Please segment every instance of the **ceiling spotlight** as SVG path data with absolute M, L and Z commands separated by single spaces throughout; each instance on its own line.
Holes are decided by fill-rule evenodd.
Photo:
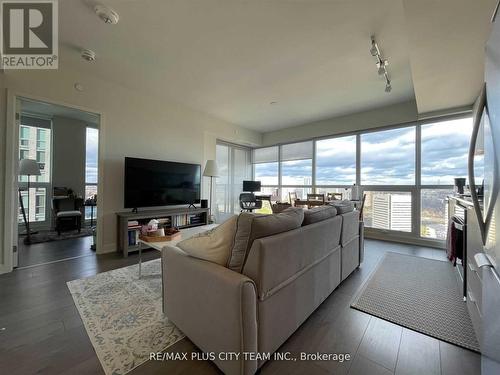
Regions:
M 96 60 L 96 56 L 95 52 L 89 49 L 82 49 L 81 52 L 81 58 L 88 62 L 93 62 Z
M 371 45 L 370 52 L 372 56 L 376 58 L 376 63 L 377 71 L 380 76 L 384 76 L 386 83 L 385 92 L 391 92 L 392 88 L 389 78 L 389 74 L 387 68 L 388 64 L 389 64 L 388 60 L 383 58 L 381 54 L 380 50 L 374 36 L 371 36 Z
M 386 67 L 388 65 L 388 61 L 386 60 L 382 60 L 384 61 L 379 62 L 376 64 L 378 68 L 378 73 L 379 75 L 383 75 L 387 72 Z
M 370 52 L 372 56 L 376 56 L 380 54 L 379 51 L 378 46 L 375 40 L 374 36 L 371 37 L 372 45 L 370 51 Z
M 102 20 L 107 24 L 117 24 L 119 20 L 119 16 L 118 13 L 111 8 L 101 4 L 99 4 L 94 7 L 95 14 L 96 13 L 101 20 Z

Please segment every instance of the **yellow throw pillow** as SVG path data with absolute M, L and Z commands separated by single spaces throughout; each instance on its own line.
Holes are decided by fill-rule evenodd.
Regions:
M 230 256 L 236 229 L 237 216 L 235 215 L 220 225 L 213 229 L 206 231 L 184 240 L 180 241 L 177 246 L 189 255 L 193 257 L 216 263 L 225 267 Z

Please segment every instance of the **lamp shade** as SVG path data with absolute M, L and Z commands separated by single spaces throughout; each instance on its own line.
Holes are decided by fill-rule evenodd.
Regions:
M 203 176 L 213 177 L 217 177 L 219 176 L 219 172 L 217 164 L 215 160 L 207 160 L 203 174 Z
M 39 165 L 37 161 L 32 159 L 23 159 L 20 161 L 19 168 L 19 175 L 41 175 Z

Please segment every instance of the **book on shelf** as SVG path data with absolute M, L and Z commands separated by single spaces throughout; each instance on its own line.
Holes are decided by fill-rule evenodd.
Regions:
M 134 227 L 139 225 L 139 222 L 136 220 L 131 220 L 133 221 L 128 221 L 128 227 Z
M 138 238 L 139 234 L 139 231 L 128 231 L 128 244 L 129 246 L 133 246 L 137 245 Z
M 203 222 L 202 216 L 199 214 L 179 214 L 181 215 L 177 215 L 173 216 L 171 222 L 174 227 L 188 226 L 191 225 L 202 224 Z

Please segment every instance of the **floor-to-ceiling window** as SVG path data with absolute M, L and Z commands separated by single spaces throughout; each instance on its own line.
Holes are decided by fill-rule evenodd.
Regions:
M 281 200 L 286 201 L 289 197 L 291 192 L 295 193 L 298 198 L 306 199 L 308 193 L 312 193 L 312 169 L 313 147 L 313 141 L 302 142 L 283 145 L 281 149 L 280 165 L 281 169 Z
M 387 230 L 403 232 L 412 232 L 413 228 L 412 219 L 412 193 L 414 189 L 416 180 L 415 171 L 416 165 L 415 161 L 416 147 L 416 126 L 371 132 L 360 135 L 361 174 L 361 184 L 366 195 L 364 216 L 366 227 Z
M 248 148 L 227 143 L 222 142 L 218 142 L 216 146 L 216 159 L 219 171 L 219 177 L 216 178 L 215 197 L 214 207 L 216 207 L 215 215 L 218 222 L 222 222 L 229 217 L 240 212 L 239 201 L 239 196 L 242 190 L 244 180 L 251 180 L 252 176 L 251 159 L 251 150 Z
M 97 195 L 98 177 L 98 155 L 99 133 L 99 129 L 92 127 L 86 127 L 86 147 L 85 170 L 85 199 L 92 198 Z M 85 206 L 85 219 L 90 219 L 92 215 L 94 220 L 97 215 L 97 207 Z
M 337 137 L 317 140 L 315 146 L 315 183 L 316 193 L 331 194 L 335 193 L 339 197 L 346 198 L 346 189 L 350 186 L 357 183 L 357 156 L 356 149 L 357 137 L 355 135 Z
M 391 236 L 423 239 L 429 241 L 444 241 L 448 223 L 446 196 L 453 193 L 454 178 L 467 178 L 467 160 L 472 124 L 470 114 L 425 121 L 378 130 L 370 130 L 333 137 L 255 149 L 253 153 L 254 178 L 261 181 L 265 189 L 275 193 L 277 200 L 288 201 L 289 193 L 294 192 L 301 198 L 311 191 L 318 193 L 336 193 L 346 198 L 347 188 L 357 183 L 366 195 L 364 214 L 365 224 L 369 233 L 384 233 Z M 476 184 L 482 184 L 477 178 Z
M 253 151 L 252 161 L 253 165 L 254 179 L 261 182 L 261 193 L 268 194 L 279 198 L 279 148 L 277 145 L 272 147 L 260 148 Z
M 421 198 L 420 233 L 422 237 L 442 240 L 446 238 L 448 218 L 446 196 L 453 193 L 454 178 L 466 178 L 468 174 L 467 170 L 468 160 L 469 143 L 472 130 L 472 124 L 471 117 L 441 121 L 435 121 L 421 125 L 421 188 L 420 192 Z
M 37 161 L 40 169 L 40 176 L 30 176 L 30 192 L 27 191 L 28 176 L 19 176 L 19 186 L 21 189 L 21 196 L 26 215 L 27 220 L 38 225 L 48 225 L 50 215 L 49 213 L 50 205 L 47 201 L 51 180 L 51 124 L 51 120 L 22 115 L 19 130 L 19 160 L 26 159 L 33 159 Z M 21 205 L 19 205 L 18 222 L 22 224 L 23 220 Z

